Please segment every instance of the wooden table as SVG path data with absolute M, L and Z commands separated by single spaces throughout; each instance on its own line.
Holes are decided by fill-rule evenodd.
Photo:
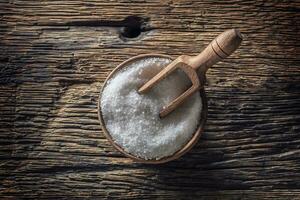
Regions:
M 145 199 L 300 199 L 300 89 L 299 30 L 300 20 L 299 3 L 274 1 L 180 1 L 176 0 L 158 1 L 40 1 L 2 0 L 0 4 L 0 120 L 0 154 L 1 158 L 0 173 L 0 194 L 3 199 L 28 198 L 44 199 L 48 198 Z M 100 88 L 107 75 L 122 61 L 138 54 L 155 52 L 177 56 L 183 54 L 194 55 L 202 50 L 216 35 L 229 28 L 239 28 L 246 38 L 241 47 L 229 58 L 211 68 L 207 74 L 208 84 L 206 88 L 209 112 L 205 131 L 197 145 L 187 154 L 178 160 L 163 165 L 149 165 L 134 163 L 113 149 L 103 135 L 97 116 L 97 103 Z

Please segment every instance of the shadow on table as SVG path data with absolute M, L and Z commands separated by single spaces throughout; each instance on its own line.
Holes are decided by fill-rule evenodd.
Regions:
M 143 167 L 147 168 L 150 173 L 148 174 L 153 174 L 153 177 L 148 177 L 155 180 L 151 180 L 157 183 L 156 184 L 155 188 L 170 191 L 175 191 L 178 193 L 190 195 L 190 191 L 201 192 L 201 191 L 214 190 L 214 191 L 232 189 L 238 190 L 239 189 L 246 189 L 250 188 L 247 185 L 243 184 L 243 180 L 238 178 L 239 175 L 235 171 L 234 169 L 218 167 L 218 162 L 224 162 L 224 154 L 219 151 L 213 151 L 208 149 L 204 149 L 200 150 L 202 141 L 200 144 L 188 153 L 178 160 L 168 163 L 160 165 L 146 165 Z

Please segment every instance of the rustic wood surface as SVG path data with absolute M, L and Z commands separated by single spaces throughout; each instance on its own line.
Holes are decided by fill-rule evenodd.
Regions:
M 159 0 L 147 1 L 106 1 L 102 0 L 76 1 L 44 1 L 0 0 L 0 122 L 0 194 L 3 199 L 28 198 L 44 198 L 153 199 L 296 199 L 300 199 L 300 87 L 299 28 L 300 20 L 299 3 L 290 1 L 215 1 L 205 0 L 197 1 Z M 211 68 L 207 73 L 208 119 L 204 133 L 197 145 L 188 153 L 178 160 L 162 165 L 148 165 L 135 163 L 114 150 L 104 137 L 97 116 L 97 102 L 99 90 L 106 77 L 121 61 L 142 53 L 161 53 L 176 56 L 183 54 L 196 55 L 217 35 L 228 28 L 239 28 L 245 37 L 241 47 L 229 58 Z

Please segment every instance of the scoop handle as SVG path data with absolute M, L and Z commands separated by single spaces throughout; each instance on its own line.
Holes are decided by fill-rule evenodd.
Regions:
M 205 74 L 209 67 L 210 67 L 219 61 L 225 58 L 231 54 L 238 48 L 242 41 L 242 36 L 239 30 L 235 29 L 230 29 L 217 36 L 200 54 L 196 55 L 198 56 L 190 57 L 189 62 L 190 66 Z

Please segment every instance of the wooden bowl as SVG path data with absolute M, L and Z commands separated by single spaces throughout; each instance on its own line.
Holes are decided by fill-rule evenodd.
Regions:
M 102 114 L 101 107 L 100 102 L 101 104 L 101 95 L 105 87 L 107 82 L 117 71 L 126 66 L 128 66 L 128 64 L 141 59 L 149 57 L 158 57 L 167 58 L 173 60 L 175 59 L 170 56 L 162 54 L 143 54 L 131 58 L 125 61 L 116 67 L 109 75 L 106 79 L 103 85 L 99 96 L 98 105 L 98 116 L 105 136 L 112 145 L 121 153 L 137 162 L 143 163 L 156 164 L 165 163 L 176 159 L 180 157 L 191 149 L 196 143 L 200 137 L 202 132 L 203 131 L 207 116 L 207 101 L 204 89 L 200 89 L 200 95 L 202 102 L 202 110 L 197 129 L 191 139 L 179 150 L 172 155 L 157 160 L 155 159 L 146 160 L 135 156 L 127 152 L 120 146 L 116 143 L 114 142 L 105 125 L 105 123 Z

